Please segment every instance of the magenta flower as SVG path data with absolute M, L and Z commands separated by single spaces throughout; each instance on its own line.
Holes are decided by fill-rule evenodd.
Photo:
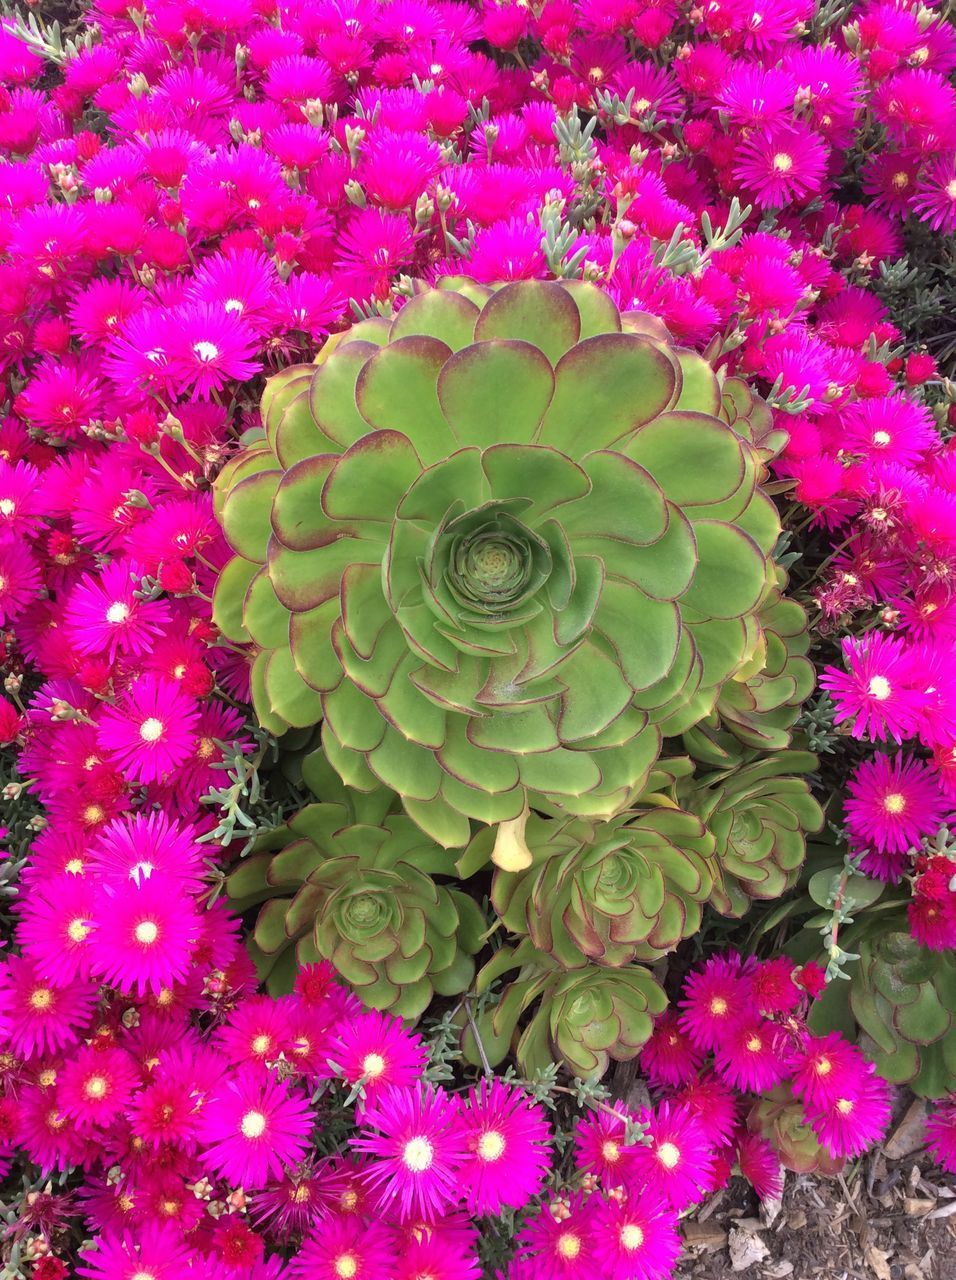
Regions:
M 517 1087 L 498 1080 L 483 1080 L 469 1092 L 461 1113 L 468 1155 L 459 1173 L 465 1192 L 465 1205 L 473 1215 L 500 1214 L 506 1207 L 521 1208 L 537 1194 L 550 1167 L 549 1149 L 550 1129 L 540 1107 L 534 1103 Z
M 81 1254 L 82 1264 L 77 1269 L 77 1274 L 87 1280 L 147 1280 L 181 1280 L 199 1260 L 197 1254 L 185 1244 L 179 1231 L 172 1225 L 154 1223 L 123 1234 L 108 1232 L 99 1237 L 94 1246 Z
M 257 1071 L 246 1070 L 223 1081 L 202 1111 L 198 1128 L 198 1137 L 204 1149 L 204 1158 L 213 1170 L 233 1185 L 250 1190 L 262 1187 L 270 1177 L 279 1177 L 285 1168 L 305 1158 L 313 1119 L 310 1107 L 300 1094 L 271 1076 Z
M 952 810 L 952 804 L 941 792 L 935 772 L 924 762 L 901 753 L 894 756 L 879 754 L 861 762 L 847 785 L 849 796 L 845 804 L 847 826 L 851 839 L 858 847 L 873 848 L 882 853 L 903 854 L 918 847 L 923 837 L 934 834 Z
M 148 783 L 166 778 L 189 759 L 195 748 L 194 730 L 198 716 L 195 702 L 183 694 L 178 686 L 167 680 L 148 675 L 138 678 L 118 700 L 116 705 L 106 707 L 101 714 L 98 729 L 98 740 L 101 746 L 134 781 Z
M 835 1158 L 849 1158 L 860 1154 L 884 1135 L 890 1119 L 889 1085 L 877 1075 L 872 1063 L 862 1063 L 854 1079 L 846 1081 L 845 1090 L 830 1103 L 808 1112 L 808 1120 L 822 1146 Z
M 184 979 L 188 974 L 198 935 L 195 905 L 174 881 L 162 875 L 142 874 L 104 885 L 97 896 L 93 914 L 95 933 L 95 968 L 105 981 L 125 992 L 156 993 Z
M 897 637 L 875 632 L 860 638 L 847 638 L 842 643 L 846 673 L 827 666 L 820 678 L 820 686 L 832 694 L 836 707 L 835 724 L 847 723 L 854 738 L 868 737 L 877 741 L 893 738 L 899 741 L 913 733 L 924 694 L 919 693 L 920 675 L 904 642 Z
M 126 656 L 143 656 L 169 627 L 171 620 L 169 605 L 164 600 L 144 598 L 142 587 L 143 570 L 131 562 L 116 561 L 92 574 L 85 575 L 70 594 L 64 612 L 64 621 L 77 652 L 92 655 L 105 655 L 112 663 L 120 653 Z
M 290 1265 L 289 1280 L 393 1280 L 397 1258 L 398 1240 L 395 1233 L 379 1222 L 355 1214 L 343 1216 L 332 1214 L 323 1219 L 320 1227 L 305 1239 Z
M 4 1039 L 13 1052 L 28 1058 L 44 1053 L 51 1053 L 78 1043 L 92 1016 L 98 991 L 92 984 L 79 980 L 53 987 L 27 959 L 11 955 L 0 972 L 0 1027 L 5 1026 Z
M 935 1161 L 940 1167 L 949 1172 L 956 1172 L 956 1100 L 949 1098 L 937 1102 L 927 1120 L 926 1128 L 928 1147 Z
M 459 1200 L 463 1191 L 458 1174 L 467 1154 L 465 1131 L 456 1100 L 438 1089 L 418 1083 L 414 1088 L 389 1087 L 374 1099 L 361 1116 L 359 1135 L 350 1141 L 355 1149 L 374 1158 L 363 1176 L 365 1181 L 385 1205 L 393 1205 L 401 1221 L 417 1218 L 430 1222 Z
M 763 208 L 782 208 L 793 202 L 807 199 L 820 192 L 829 151 L 820 136 L 803 123 L 776 124 L 754 130 L 738 150 L 734 176 L 753 196 L 756 203 Z
M 685 1105 L 664 1101 L 652 1110 L 641 1111 L 640 1119 L 646 1127 L 644 1141 L 635 1147 L 633 1160 L 628 1169 L 628 1187 L 635 1191 L 635 1199 L 640 1199 L 635 1190 L 646 1186 L 652 1196 L 661 1197 L 676 1210 L 682 1210 L 700 1199 L 713 1173 L 711 1145 L 700 1122 L 691 1109 Z
M 677 1214 L 651 1190 L 628 1194 L 623 1200 L 603 1200 L 595 1213 L 596 1273 L 610 1280 L 669 1280 L 681 1249 L 681 1241 L 677 1229 Z
M 366 1100 L 371 1101 L 384 1089 L 390 1086 L 411 1086 L 420 1076 L 428 1055 L 419 1036 L 405 1028 L 400 1019 L 383 1012 L 364 1010 L 344 1024 L 336 1039 L 329 1048 L 328 1055 L 345 1081 L 353 1086 L 362 1080 Z

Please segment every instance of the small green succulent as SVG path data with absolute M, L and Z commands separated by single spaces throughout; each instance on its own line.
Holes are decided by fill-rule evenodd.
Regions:
M 761 759 L 754 759 L 738 766 L 682 781 L 676 790 L 682 807 L 698 815 L 716 840 L 716 858 L 720 872 L 710 901 L 722 915 L 743 916 L 754 900 L 775 900 L 796 884 L 806 853 L 806 832 L 820 830 L 825 818 L 804 777 L 794 776 L 815 770 L 818 761 L 811 752 L 781 751 Z
M 480 994 L 505 973 L 518 970 L 495 1004 L 466 1027 L 463 1039 L 465 1056 L 475 1064 L 497 1065 L 513 1050 L 520 1072 L 530 1077 L 546 1071 L 554 1061 L 560 1061 L 579 1079 L 597 1079 L 605 1073 L 611 1061 L 633 1060 L 652 1033 L 654 1018 L 666 1008 L 667 997 L 647 969 L 635 964 L 612 970 L 595 965 L 568 971 L 525 939 L 517 948 L 502 947 L 480 972 L 477 987 Z M 535 1010 L 519 1035 L 518 1022 L 533 1005 Z
M 590 963 L 618 967 L 636 960 L 656 960 L 700 928 L 702 907 L 714 891 L 714 838 L 695 816 L 667 807 L 626 813 L 604 823 L 581 819 L 531 817 L 525 835 L 534 860 L 529 868 L 517 872 L 495 871 L 491 898 L 498 915 L 513 934 L 530 937 L 534 945 L 568 970 Z M 482 830 L 463 857 L 467 859 L 491 843 Z
M 404 815 L 382 816 L 380 825 L 351 822 L 348 808 L 341 804 L 317 804 L 308 806 L 290 820 L 285 831 L 269 835 L 263 848 L 241 863 L 226 882 L 234 906 L 242 911 L 262 901 L 250 948 L 273 994 L 290 989 L 297 966 L 328 959 L 368 1005 L 410 1019 L 420 1016 L 435 994 L 456 995 L 468 988 L 474 975 L 474 962 L 486 925 L 477 903 L 465 893 L 435 882 L 433 875 L 447 870 L 447 855 Z M 386 810 L 395 798 L 383 788 L 376 799 Z M 274 847 L 281 838 L 288 841 L 277 852 Z
M 829 1176 L 838 1173 L 846 1163 L 844 1159 L 831 1156 L 819 1142 L 813 1130 L 806 1122 L 804 1109 L 800 1101 L 795 1099 L 787 1086 L 781 1086 L 754 1102 L 747 1119 L 748 1128 L 753 1132 L 761 1134 L 771 1145 L 785 1168 L 800 1174 L 814 1173 Z
M 886 913 L 874 913 L 861 929 L 848 929 L 841 942 L 860 956 L 857 963 L 848 967 L 849 987 L 849 1005 L 852 1015 L 868 1039 L 866 1047 L 880 1075 L 894 1083 L 908 1084 L 919 1096 L 937 1098 L 956 1090 L 956 959 L 951 952 L 930 950 L 917 943 L 910 933 L 904 910 L 887 917 Z
M 443 847 L 462 847 L 471 839 L 471 822 L 515 824 L 515 844 L 530 806 L 603 819 L 628 808 L 644 785 L 665 737 L 683 733 L 712 712 L 728 682 L 767 649 L 759 614 L 776 581 L 771 555 L 780 528 L 775 508 L 760 488 L 765 462 L 782 441 L 764 407 L 738 379 L 721 380 L 702 356 L 673 347 L 661 326 L 622 315 L 599 288 L 580 282 L 521 281 L 497 289 L 449 278 L 411 298 L 392 320 L 368 319 L 327 343 L 314 365 L 287 369 L 270 381 L 262 402 L 263 433 L 225 466 L 217 482 L 216 509 L 235 555 L 220 574 L 214 616 L 225 636 L 250 646 L 253 701 L 262 725 L 274 732 L 321 722 L 324 751 L 343 779 L 357 789 L 394 788 L 408 814 Z

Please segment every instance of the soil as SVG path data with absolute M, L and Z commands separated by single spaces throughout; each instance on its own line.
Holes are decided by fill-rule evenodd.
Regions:
M 684 1225 L 686 1252 L 674 1280 L 725 1280 L 739 1274 L 743 1280 L 956 1280 L 956 1178 L 936 1170 L 922 1146 L 925 1103 L 904 1101 L 887 1141 L 837 1178 L 788 1173 L 782 1201 L 759 1204 L 740 1178 L 708 1200 Z

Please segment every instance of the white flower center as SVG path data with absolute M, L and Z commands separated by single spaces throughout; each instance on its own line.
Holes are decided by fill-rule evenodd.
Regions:
M 263 1113 L 256 1111 L 249 1111 L 242 1117 L 240 1128 L 242 1135 L 248 1139 L 257 1139 L 263 1135 L 267 1126 L 267 1120 Z
M 793 166 L 793 159 L 788 153 L 778 153 L 773 157 L 772 166 L 775 171 L 782 173 L 786 173 L 790 172 Z
M 885 700 L 890 697 L 891 691 L 891 687 L 889 682 L 886 677 L 877 675 L 871 678 L 868 687 L 868 691 L 871 696 L 880 701 Z
M 162 737 L 164 730 L 164 726 L 162 721 L 155 717 L 150 717 L 142 723 L 140 730 L 140 735 L 143 741 L 152 743 L 156 742 Z
M 657 1148 L 657 1154 L 658 1158 L 665 1168 L 674 1170 L 680 1161 L 680 1152 L 677 1146 L 673 1142 L 666 1141 Z
M 0 515 L 7 517 L 14 515 L 16 510 L 16 505 L 13 499 L 9 498 L 0 499 Z
M 403 1152 L 403 1162 L 410 1171 L 417 1173 L 422 1173 L 429 1169 L 434 1159 L 434 1150 L 429 1140 L 424 1137 L 414 1137 L 406 1143 Z
M 334 1265 L 335 1274 L 343 1280 L 353 1280 L 357 1273 L 358 1269 L 358 1262 L 354 1254 L 348 1253 L 340 1254 L 335 1260 Z
M 500 1132 L 491 1130 L 482 1134 L 478 1144 L 477 1151 L 480 1158 L 486 1161 L 492 1162 L 499 1160 L 505 1151 L 506 1145 L 505 1138 Z
M 147 920 L 139 923 L 134 930 L 134 934 L 136 941 L 144 945 L 151 945 L 156 942 L 159 935 L 159 929 L 156 923 L 152 921 Z
M 126 621 L 129 617 L 130 611 L 128 605 L 123 602 L 115 602 L 109 606 L 106 615 L 107 621 L 112 624 L 120 624 Z
M 644 1233 L 641 1227 L 636 1224 L 630 1223 L 624 1226 L 620 1233 L 620 1242 L 623 1248 L 628 1251 L 634 1251 L 642 1246 L 644 1239 Z
M 872 439 L 872 443 L 879 447 L 886 447 L 891 441 L 891 436 L 886 430 L 878 430 L 873 433 Z
M 193 351 L 202 363 L 208 363 L 218 358 L 220 354 L 219 350 L 216 345 L 208 341 L 202 340 L 193 344 Z
M 374 1053 L 370 1053 L 363 1059 L 362 1066 L 362 1074 L 373 1079 L 381 1076 L 384 1072 L 386 1068 L 386 1063 L 384 1059 L 380 1054 Z

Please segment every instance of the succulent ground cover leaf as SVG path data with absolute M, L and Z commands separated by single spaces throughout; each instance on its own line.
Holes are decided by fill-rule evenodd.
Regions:
M 290 989 L 297 967 L 323 959 L 330 961 L 370 1008 L 387 1009 L 404 1018 L 418 1018 L 435 994 L 454 995 L 468 988 L 475 973 L 472 957 L 479 947 L 486 923 L 476 903 L 465 893 L 434 881 L 433 875 L 447 869 L 447 855 L 403 814 L 381 815 L 380 825 L 355 821 L 344 803 L 322 803 L 307 806 L 238 866 L 227 882 L 228 893 L 239 911 L 263 902 L 252 937 L 252 954 L 273 995 Z M 376 797 L 386 811 L 395 797 L 383 788 Z
M 606 819 L 627 808 L 645 784 L 664 737 L 685 732 L 712 713 L 730 679 L 753 668 L 767 648 L 760 610 L 772 611 L 777 577 L 770 556 L 780 529 L 775 508 L 758 486 L 775 443 L 768 412 L 738 380 L 721 381 L 702 357 L 673 348 L 659 322 L 618 312 L 605 294 L 584 283 L 522 281 L 496 290 L 456 277 L 413 297 L 392 320 L 369 319 L 327 342 L 314 365 L 286 369 L 270 381 L 262 402 L 263 432 L 224 468 L 217 485 L 216 508 L 235 556 L 223 571 L 215 596 L 215 619 L 228 638 L 251 645 L 253 702 L 261 722 L 274 733 L 319 722 L 328 759 L 349 786 L 369 791 L 383 784 L 400 794 L 406 813 L 444 847 L 463 847 L 471 836 L 470 821 L 519 824 L 530 802 L 584 818 Z
M 791 1090 L 786 1086 L 780 1086 L 755 1102 L 747 1118 L 748 1128 L 753 1132 L 759 1133 L 769 1141 L 785 1168 L 797 1173 L 814 1173 L 830 1176 L 840 1172 L 845 1163 L 844 1158 L 831 1156 L 821 1144 L 806 1119 L 802 1103 L 793 1097 Z

